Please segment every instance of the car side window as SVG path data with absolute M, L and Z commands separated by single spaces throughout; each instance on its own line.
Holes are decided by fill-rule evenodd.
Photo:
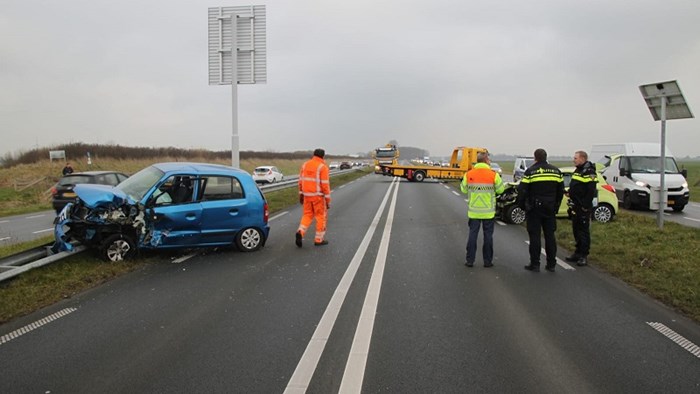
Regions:
M 118 179 L 119 184 L 120 183 L 128 178 L 126 175 L 119 173 L 117 174 L 116 175 Z
M 117 177 L 116 174 L 105 174 L 105 184 L 112 185 L 117 185 L 118 183 L 119 182 Z
M 208 176 L 203 184 L 204 189 L 201 195 L 201 201 L 210 201 L 234 199 L 240 199 L 244 197 L 243 189 L 238 179 L 234 177 L 216 176 Z
M 160 186 L 158 191 L 155 192 L 155 205 L 160 205 L 183 204 L 192 202 L 193 190 L 193 184 L 190 176 L 175 175 L 170 177 Z

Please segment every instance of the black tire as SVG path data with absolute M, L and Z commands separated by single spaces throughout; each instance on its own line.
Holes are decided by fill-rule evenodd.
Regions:
M 414 173 L 413 179 L 417 182 L 422 182 L 425 178 L 425 173 L 422 171 L 418 171 Z
M 623 196 L 623 208 L 627 209 L 631 209 L 633 208 L 633 204 L 631 199 L 631 195 L 629 191 L 625 191 L 624 195 Z
M 274 176 L 270 182 L 270 184 L 274 184 L 276 182 L 276 178 Z
M 601 203 L 594 209 L 593 214 L 593 219 L 601 223 L 606 223 L 612 221 L 614 214 L 614 210 L 612 206 L 606 203 Z
M 674 205 L 672 208 L 674 212 L 680 212 L 684 210 L 685 205 Z
M 102 243 L 100 249 L 100 255 L 103 260 L 111 262 L 117 262 L 129 259 L 135 255 L 136 251 L 136 246 L 134 241 L 130 236 L 122 234 L 113 234 L 106 238 Z
M 515 204 L 511 204 L 504 208 L 503 220 L 508 223 L 513 224 L 521 224 L 525 222 L 526 216 L 525 211 L 519 206 Z
M 236 235 L 235 240 L 236 245 L 238 249 L 242 252 L 251 252 L 256 251 L 262 247 L 264 243 L 264 236 L 262 232 L 258 229 L 253 227 L 249 227 L 242 230 Z

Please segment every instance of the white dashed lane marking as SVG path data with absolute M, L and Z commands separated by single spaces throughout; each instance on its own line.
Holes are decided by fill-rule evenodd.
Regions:
M 647 322 L 647 324 L 663 335 L 670 339 L 677 344 L 698 358 L 700 358 L 700 347 L 699 347 L 687 339 L 661 323 L 653 322 Z
M 67 308 L 46 317 L 36 322 L 30 324 L 0 337 L 0 345 L 8 342 L 18 337 L 28 333 L 40 327 L 58 319 L 71 313 L 77 310 L 76 308 Z

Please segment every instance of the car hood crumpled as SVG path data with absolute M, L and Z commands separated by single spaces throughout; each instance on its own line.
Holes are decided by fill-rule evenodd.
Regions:
M 113 206 L 117 207 L 126 204 L 124 203 L 134 204 L 135 202 L 119 189 L 112 186 L 92 184 L 80 184 L 75 186 L 74 191 L 87 207 L 93 209 L 100 207 Z

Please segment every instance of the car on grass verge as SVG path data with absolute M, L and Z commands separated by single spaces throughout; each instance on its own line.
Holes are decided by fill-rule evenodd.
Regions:
M 76 185 L 81 184 L 98 184 L 115 186 L 129 177 L 121 172 L 107 171 L 87 171 L 85 172 L 77 172 L 66 175 L 60 178 L 57 184 L 51 188 L 52 200 L 53 207 L 57 214 L 64 208 L 67 203 L 75 201 L 76 195 L 73 190 Z
M 599 172 L 597 175 L 597 204 L 594 208 L 592 215 L 593 219 L 599 222 L 604 223 L 611 221 L 619 210 L 618 203 L 615 193 L 615 189 L 607 183 Z M 506 184 L 506 188 L 503 194 L 497 197 L 497 202 L 496 217 L 507 223 L 520 224 L 525 221 L 525 211 L 516 204 L 518 182 L 511 182 Z M 564 167 L 559 169 L 563 175 L 565 190 L 568 190 L 572 175 L 575 169 L 574 167 Z M 560 205 L 557 217 L 569 217 L 568 206 L 568 197 L 565 196 Z
M 284 179 L 284 175 L 277 167 L 273 166 L 260 166 L 255 168 L 252 174 L 254 181 L 258 183 L 273 183 L 281 181 Z
M 260 249 L 265 243 L 269 234 L 269 211 L 266 199 L 249 174 L 241 170 L 226 166 L 201 163 L 159 163 L 143 169 L 115 187 L 110 186 L 81 184 L 74 187 L 77 198 L 76 203 L 68 203 L 55 220 L 55 237 L 54 252 L 72 250 L 77 242 L 95 249 L 107 261 L 120 261 L 131 257 L 140 249 L 186 248 L 236 245 L 239 250 L 248 252 Z
M 500 175 L 502 175 L 502 169 L 498 163 L 492 162 L 490 164 L 491 169 Z

